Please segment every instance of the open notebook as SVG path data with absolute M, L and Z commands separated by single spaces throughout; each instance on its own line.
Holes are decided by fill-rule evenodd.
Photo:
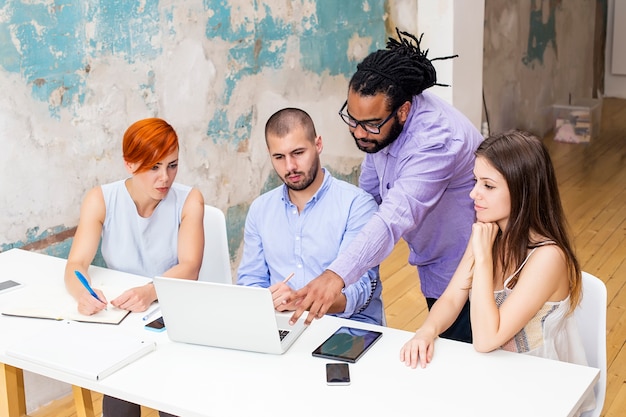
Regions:
M 11 292 L 11 298 L 6 298 L 6 302 L 0 305 L 0 313 L 7 316 L 60 320 L 69 320 L 85 322 L 111 324 L 118 324 L 128 315 L 129 311 L 116 308 L 109 303 L 107 309 L 90 316 L 79 314 L 76 302 L 62 285 L 44 285 L 24 285 L 19 289 Z M 109 301 L 115 298 L 126 289 L 115 286 L 107 286 L 101 283 L 96 283 L 97 287 L 102 290 Z
M 119 324 L 131 311 L 119 309 L 109 305 L 107 309 L 90 316 L 81 314 L 76 311 L 64 311 L 60 309 L 32 306 L 14 306 L 2 309 L 2 314 L 7 316 L 59 320 L 71 320 L 83 322 L 87 322 L 109 324 Z
M 7 349 L 6 354 L 13 357 L 72 374 L 92 380 L 100 380 L 156 349 L 155 341 L 148 341 L 131 335 L 118 333 L 115 328 L 107 326 L 88 326 L 77 323 L 60 324 L 23 340 Z

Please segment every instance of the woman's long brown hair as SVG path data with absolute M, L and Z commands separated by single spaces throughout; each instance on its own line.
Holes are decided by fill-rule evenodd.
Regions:
M 475 154 L 484 158 L 506 179 L 510 193 L 511 208 L 509 220 L 506 229 L 499 234 L 494 245 L 494 262 L 499 262 L 506 273 L 513 271 L 523 262 L 529 249 L 536 247 L 540 242 L 530 241 L 531 231 L 553 242 L 563 251 L 569 275 L 570 299 L 570 313 L 578 304 L 581 297 L 581 269 L 570 242 L 567 225 L 559 194 L 555 172 L 548 151 L 538 137 L 523 131 L 513 130 L 484 139 Z M 511 286 L 515 286 L 518 277 L 513 277 Z

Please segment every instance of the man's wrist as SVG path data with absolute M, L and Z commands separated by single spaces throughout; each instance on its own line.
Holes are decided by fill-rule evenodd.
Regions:
M 337 279 L 338 280 L 333 279 L 333 281 L 337 282 L 339 284 L 340 281 L 342 288 L 345 288 L 345 282 L 341 276 L 334 271 L 329 269 L 327 269 L 323 272 L 325 273 Z

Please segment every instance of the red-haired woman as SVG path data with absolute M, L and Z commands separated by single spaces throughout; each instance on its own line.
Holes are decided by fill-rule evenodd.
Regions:
M 77 302 L 79 313 L 91 315 L 105 308 L 108 302 L 100 289 L 94 289 L 101 301 L 90 295 L 77 278 L 74 271 L 80 271 L 89 281 L 88 268 L 93 260 L 101 240 L 101 253 L 108 268 L 149 277 L 160 275 L 188 279 L 197 279 L 202 259 L 204 240 L 203 226 L 204 200 L 199 190 L 174 182 L 178 168 L 179 148 L 177 134 L 166 121 L 154 117 L 135 122 L 125 132 L 123 140 L 123 159 L 131 177 L 93 188 L 87 194 L 81 206 L 79 222 L 65 269 L 65 286 Z M 158 298 L 152 283 L 138 287 L 132 288 L 109 302 L 116 307 L 134 312 L 144 311 Z
M 125 132 L 123 142 L 123 159 L 131 177 L 93 188 L 87 194 L 81 207 L 79 222 L 65 269 L 65 287 L 77 301 L 79 313 L 90 315 L 104 309 L 108 302 L 101 290 L 94 288 L 99 300 L 92 296 L 77 278 L 74 271 L 80 271 L 89 281 L 88 268 L 93 260 L 101 240 L 101 252 L 108 268 L 149 277 L 160 275 L 186 279 L 197 279 L 202 259 L 204 240 L 203 224 L 204 200 L 199 190 L 174 182 L 178 168 L 179 148 L 177 134 L 167 122 L 155 117 L 134 122 Z M 135 312 L 145 311 L 157 298 L 154 286 L 150 283 L 142 286 L 129 289 L 110 302 L 113 306 Z M 103 416 L 129 417 L 140 416 L 140 406 L 108 396 L 103 397 Z M 170 414 L 159 412 L 162 417 Z

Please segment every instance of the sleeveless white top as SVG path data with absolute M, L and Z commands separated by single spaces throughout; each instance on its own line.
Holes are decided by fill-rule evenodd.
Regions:
M 587 362 L 584 349 L 577 325 L 573 315 L 568 315 L 570 295 L 560 302 L 546 302 L 530 321 L 511 339 L 500 348 L 504 350 L 520 353 L 587 366 Z M 531 250 L 526 258 L 515 272 L 505 280 L 503 290 L 494 291 L 495 301 L 499 308 L 513 290 L 507 287 L 513 277 L 519 273 L 530 257 L 538 247 L 555 243 L 547 240 Z M 586 398 L 577 413 L 595 408 L 595 397 L 592 391 L 590 396 Z
M 104 196 L 106 211 L 102 234 L 101 252 L 108 268 L 152 278 L 165 272 L 178 263 L 177 251 L 178 241 L 178 235 L 183 205 L 192 188 L 181 184 L 173 183 L 165 198 L 161 200 L 150 217 L 144 218 L 139 215 L 136 207 L 125 185 L 125 179 L 100 186 Z

